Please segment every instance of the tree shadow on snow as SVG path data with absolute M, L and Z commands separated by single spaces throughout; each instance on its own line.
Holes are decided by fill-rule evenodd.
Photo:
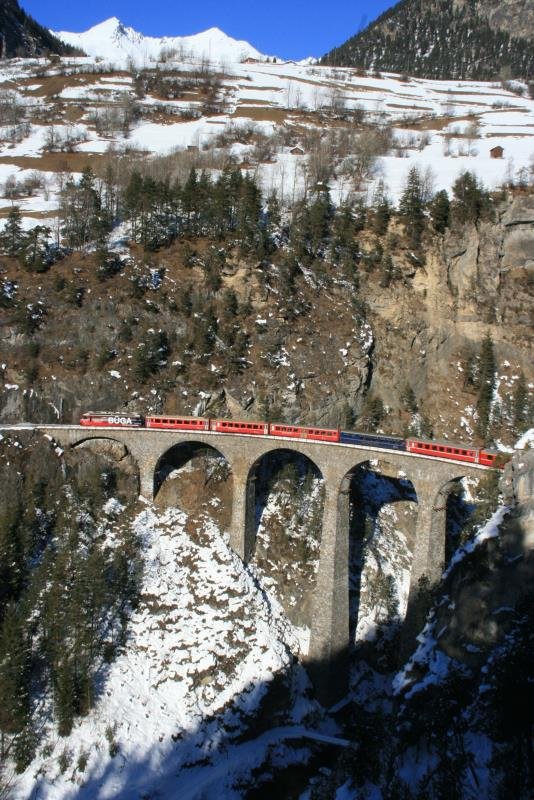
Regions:
M 190 731 L 179 728 L 146 748 L 138 758 L 121 750 L 121 743 L 102 731 L 99 736 L 104 769 L 95 765 L 82 774 L 74 760 L 63 772 L 80 784 L 62 794 L 63 798 L 134 800 L 198 800 L 243 798 L 264 796 L 255 792 L 268 786 L 276 794 L 276 772 L 280 772 L 284 800 L 296 800 L 306 788 L 309 778 L 321 767 L 333 765 L 344 740 L 337 743 L 335 733 L 321 742 L 319 728 L 323 728 L 328 715 L 314 699 L 313 689 L 303 667 L 296 661 L 269 680 L 250 685 L 219 713 L 205 717 Z M 41 774 L 37 778 L 29 798 L 37 800 L 50 796 L 50 782 Z M 332 664 L 315 663 L 306 665 L 313 676 L 332 675 Z M 331 720 L 327 729 L 336 730 Z M 61 753 L 61 739 L 56 752 Z

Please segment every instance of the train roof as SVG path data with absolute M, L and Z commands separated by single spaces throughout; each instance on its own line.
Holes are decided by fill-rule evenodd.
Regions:
M 444 440 L 439 440 L 427 439 L 423 437 L 411 436 L 406 438 L 406 442 L 419 442 L 436 446 L 442 446 L 451 447 L 457 449 L 470 450 L 477 451 L 482 450 L 488 453 L 505 456 L 507 454 L 495 448 L 484 447 L 480 447 L 470 444 L 461 443 Z
M 90 416 L 127 416 L 131 417 L 136 416 L 140 417 L 144 415 L 139 412 L 120 411 L 114 410 L 116 411 L 101 411 L 97 412 L 91 411 L 84 412 L 81 416 L 83 417 Z
M 395 435 L 391 434 L 382 434 L 365 432 L 349 430 L 340 430 L 342 434 L 356 435 L 368 438 L 387 440 L 404 441 L 402 437 Z

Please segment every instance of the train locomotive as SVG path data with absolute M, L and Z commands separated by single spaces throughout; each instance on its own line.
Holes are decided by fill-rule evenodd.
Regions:
M 405 439 L 398 437 L 341 430 L 337 428 L 323 428 L 263 422 L 216 419 L 182 416 L 144 416 L 140 414 L 128 414 L 121 412 L 87 412 L 80 418 L 80 425 L 94 427 L 128 428 L 129 427 L 166 430 L 179 430 L 220 433 L 235 435 L 248 435 L 271 436 L 279 438 L 308 440 L 390 450 L 404 451 L 423 456 L 472 463 L 494 468 L 504 468 L 505 458 L 501 452 L 485 448 L 481 449 L 448 442 L 440 442 L 414 437 Z

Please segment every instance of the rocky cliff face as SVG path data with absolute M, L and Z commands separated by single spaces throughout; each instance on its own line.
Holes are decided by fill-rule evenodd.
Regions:
M 37 279 L 6 258 L 2 280 L 5 307 L 0 344 L 4 389 L 0 397 L 2 421 L 75 421 L 82 410 L 115 409 L 277 419 L 327 425 L 363 425 L 370 396 L 379 397 L 385 406 L 385 416 L 370 425 L 400 435 L 424 416 L 435 435 L 463 441 L 474 440 L 476 391 L 466 378 L 470 362 L 476 362 L 484 336 L 489 332 L 495 343 L 498 385 L 494 405 L 499 437 L 511 444 L 514 440 L 509 403 L 522 370 L 527 383 L 533 383 L 534 343 L 531 324 L 534 237 L 532 196 L 518 195 L 501 201 L 494 220 L 457 227 L 442 235 L 428 233 L 424 243 L 425 263 L 414 259 L 397 222 L 391 222 L 388 242 L 398 240 L 392 252 L 397 278 L 385 288 L 377 270 L 367 266 L 377 246 L 376 235 L 366 228 L 358 241 L 362 254 L 358 295 L 337 273 L 322 287 L 311 274 L 299 275 L 297 297 L 290 310 L 283 295 L 268 284 L 262 271 L 242 257 L 228 258 L 222 276 L 223 286 L 209 312 L 219 331 L 214 341 L 206 340 L 206 312 L 198 305 L 204 270 L 184 266 L 182 245 L 163 250 L 144 260 L 133 250 L 113 278 L 101 281 L 92 255 L 73 254 Z M 239 308 L 230 320 L 246 337 L 241 363 L 235 364 L 224 341 L 226 325 L 225 289 L 235 289 Z M 150 350 L 155 361 L 149 376 L 139 375 L 139 350 Z M 184 311 L 184 286 L 196 305 Z M 413 390 L 412 402 L 406 402 L 406 388 Z
M 530 365 L 534 362 L 534 338 L 532 334 L 532 301 L 534 266 L 534 197 L 518 196 L 501 203 L 495 221 L 468 225 L 451 230 L 428 245 L 425 266 L 412 266 L 400 260 L 406 276 L 404 283 L 387 294 L 377 286 L 368 301 L 372 312 L 371 323 L 376 340 L 372 388 L 400 413 L 401 407 L 398 391 L 399 380 L 409 382 L 413 387 L 423 412 L 432 422 L 435 435 L 468 438 L 473 421 L 473 394 L 466 381 L 465 369 L 470 352 L 477 351 L 484 336 L 489 332 L 495 343 L 499 367 L 500 403 L 506 405 L 522 368 L 530 383 L 533 377 Z
M 529 0 L 508 0 L 504 2 L 497 0 L 476 0 L 474 6 L 479 16 L 487 19 L 492 29 L 503 30 L 516 37 L 523 37 L 530 40 L 534 39 L 534 4 Z M 466 0 L 455 0 L 455 6 L 460 8 L 467 5 Z

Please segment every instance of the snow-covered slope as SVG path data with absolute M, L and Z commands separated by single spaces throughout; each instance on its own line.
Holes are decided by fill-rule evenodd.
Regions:
M 207 59 L 216 62 L 240 62 L 247 58 L 265 60 L 264 56 L 246 41 L 233 39 L 215 27 L 191 36 L 161 37 L 146 36 L 125 25 L 115 16 L 81 33 L 75 33 L 62 31 L 54 34 L 64 42 L 83 49 L 89 56 L 98 57 L 121 62 L 131 58 L 141 64 L 159 59 L 162 52 L 176 51 L 177 55 L 189 58 Z
M 61 34 L 65 39 L 94 55 L 63 60 L 59 76 L 57 65 L 16 60 L 1 63 L 0 81 L 17 89 L 9 93 L 24 113 L 24 124 L 0 126 L 0 216 L 6 217 L 13 197 L 21 208 L 26 228 L 54 218 L 58 206 L 56 158 L 48 154 L 63 152 L 73 173 L 84 166 L 84 153 L 94 166 L 111 149 L 120 151 L 126 148 L 158 156 L 190 150 L 222 152 L 221 133 L 227 138 L 227 155 L 252 168 L 266 195 L 276 189 L 284 206 L 304 195 L 313 165 L 308 138 L 315 131 L 346 135 L 345 153 L 336 158 L 329 186 L 335 204 L 355 192 L 371 201 L 380 178 L 391 201 L 399 202 L 409 170 L 416 165 L 433 191 L 450 190 L 462 171 L 473 171 L 490 191 L 510 181 L 528 182 L 534 150 L 534 103 L 525 84 L 416 80 L 405 81 L 399 75 L 356 75 L 353 70 L 279 62 L 239 63 L 245 54 L 263 57 L 246 43 L 236 42 L 214 28 L 195 37 L 151 39 L 123 26 L 114 18 L 82 34 Z M 374 125 L 391 127 L 391 146 L 375 158 L 363 179 L 359 179 L 358 150 L 374 137 Z M 163 80 L 176 85 L 163 95 L 147 84 L 141 97 L 133 74 L 123 74 L 132 57 L 137 66 L 158 67 Z M 47 184 L 46 189 L 14 192 L 6 180 L 21 187 L 38 172 Z M 254 149 L 257 138 L 268 138 L 267 157 Z M 492 158 L 491 149 L 500 144 L 504 149 L 504 158 Z M 213 64 L 210 72 L 199 68 L 203 55 Z M 130 120 L 119 124 L 119 116 L 130 113 Z M 354 118 L 363 118 L 363 129 L 354 124 Z M 216 93 L 206 104 L 206 89 Z M 66 109 L 74 123 L 66 120 L 61 109 Z
M 236 758 L 228 770 L 232 741 L 246 730 L 246 719 L 257 710 L 276 673 L 291 669 L 292 654 L 299 651 L 293 629 L 276 605 L 272 605 L 228 547 L 215 525 L 207 519 L 197 532 L 183 513 L 175 508 L 158 515 L 151 505 L 134 519 L 135 530 L 142 540 L 145 566 L 140 605 L 132 618 L 127 646 L 103 676 L 101 694 L 92 712 L 79 719 L 69 737 L 59 738 L 49 716 L 43 715 L 45 745 L 22 776 L 11 775 L 13 798 L 39 797 L 43 800 L 64 800 L 75 795 L 81 798 L 122 798 L 126 800 L 151 795 L 157 786 L 159 798 L 196 798 L 201 784 L 207 798 L 220 796 L 223 784 L 226 798 L 235 796 L 227 785 L 238 772 L 244 773 L 264 757 L 262 743 Z M 298 732 L 315 705 L 305 698 L 306 679 L 301 669 L 293 667 L 296 706 L 288 711 L 289 724 L 274 739 Z M 226 766 L 211 793 L 208 788 L 214 770 L 222 761 Z

